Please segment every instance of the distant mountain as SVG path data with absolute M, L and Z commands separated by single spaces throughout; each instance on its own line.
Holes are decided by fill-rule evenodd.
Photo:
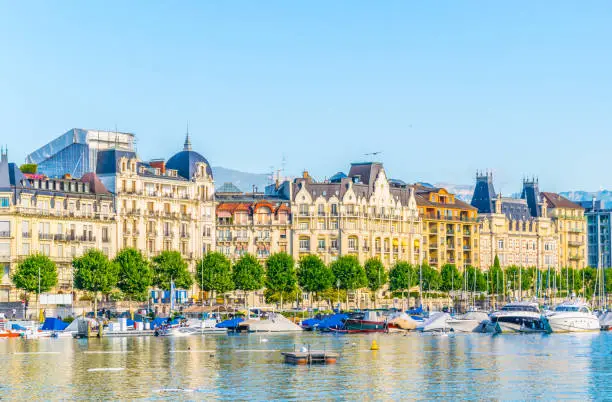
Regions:
M 241 190 L 244 192 L 253 192 L 253 186 L 256 186 L 258 191 L 263 192 L 267 184 L 269 184 L 269 174 L 261 173 L 250 173 L 222 167 L 212 167 L 216 187 L 218 188 L 227 182 L 231 182 Z
M 575 191 L 561 192 L 560 194 L 565 197 L 573 201 L 591 201 L 594 197 L 598 200 L 602 200 L 602 208 L 612 208 L 612 191 L 606 190 L 601 190 L 595 192 L 579 191 Z
M 474 185 L 460 185 L 448 183 L 435 183 L 435 187 L 441 188 L 440 187 L 444 188 L 451 193 L 455 194 L 457 198 L 465 202 L 470 203 L 471 201 L 474 190 Z

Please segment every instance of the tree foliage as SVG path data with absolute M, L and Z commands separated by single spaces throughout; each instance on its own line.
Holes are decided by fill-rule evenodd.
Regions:
M 169 290 L 171 287 L 171 281 L 173 281 L 176 288 L 186 289 L 192 286 L 193 282 L 193 278 L 188 269 L 188 265 L 184 260 L 178 251 L 164 251 L 152 258 L 153 272 L 153 284 L 163 290 Z
M 388 276 L 386 271 L 380 259 L 376 258 L 370 258 L 365 262 L 364 267 L 366 274 L 368 283 L 367 287 L 372 291 L 375 292 L 381 288 L 386 284 L 388 280 Z
M 463 276 L 466 283 L 465 285 L 465 289 L 470 292 L 476 291 L 483 292 L 487 290 L 487 281 L 485 275 L 481 270 L 477 268 L 472 266 L 465 267 L 465 272 Z
M 27 293 L 38 293 L 39 289 L 39 271 L 40 273 L 40 292 L 47 292 L 57 285 L 58 279 L 57 269 L 54 263 L 46 256 L 40 254 L 36 254 L 28 257 L 19 264 L 15 273 L 12 278 L 13 283 L 18 289 L 22 289 Z
M 231 264 L 230 260 L 223 254 L 216 252 L 212 252 L 205 255 L 196 265 L 196 281 L 200 288 L 208 292 L 215 291 L 221 294 L 228 292 L 234 289 L 234 284 L 232 279 Z
M 364 268 L 359 263 L 358 259 L 353 256 L 342 256 L 332 263 L 330 267 L 337 281 L 339 281 L 341 289 L 352 290 L 362 288 L 367 286 L 368 282 Z
M 128 300 L 135 300 L 142 301 L 147 299 L 147 293 L 151 286 L 153 277 L 151 268 L 147 259 L 143 257 L 142 253 L 138 250 L 131 248 L 127 248 L 120 251 L 115 258 L 114 262 L 118 267 L 118 281 L 117 286 Z
M 118 265 L 108 259 L 106 255 L 99 250 L 94 249 L 90 249 L 81 257 L 74 258 L 73 262 L 74 272 L 74 286 L 78 289 L 93 292 L 109 293 L 118 284 Z
M 299 285 L 305 292 L 314 293 L 322 292 L 331 288 L 334 286 L 334 275 L 330 268 L 326 266 L 319 256 L 315 255 L 308 255 L 301 258 L 298 265 L 297 276 Z
M 297 276 L 295 270 L 295 263 L 292 256 L 286 253 L 282 252 L 273 254 L 266 260 L 266 271 L 265 284 L 266 288 L 274 292 L 290 292 L 295 290 L 297 283 Z
M 399 261 L 390 269 L 389 274 L 389 289 L 392 291 L 406 291 L 418 283 L 418 272 L 416 272 L 414 267 L 408 263 L 403 261 Z
M 440 272 L 434 268 L 424 263 L 421 268 L 422 272 L 422 278 L 423 282 L 421 286 L 423 291 L 434 291 L 439 290 L 441 279 Z
M 253 291 L 263 288 L 264 284 L 264 269 L 257 259 L 253 255 L 246 253 L 233 265 L 232 276 L 235 288 L 236 290 Z
M 440 274 L 440 283 L 439 290 L 445 291 L 460 290 L 463 283 L 463 279 L 461 274 L 457 268 L 455 264 L 445 264 L 442 268 Z
M 33 164 L 29 163 L 27 164 L 22 164 L 19 169 L 22 173 L 31 174 L 36 174 L 37 172 L 37 164 Z

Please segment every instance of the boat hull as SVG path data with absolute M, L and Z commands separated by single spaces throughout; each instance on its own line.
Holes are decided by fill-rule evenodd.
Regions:
M 344 328 L 340 331 L 343 332 L 355 333 L 364 332 L 387 332 L 388 327 L 386 322 L 376 321 L 357 320 L 353 319 L 347 319 L 344 323 Z
M 553 333 L 574 332 L 591 332 L 600 330 L 600 325 L 599 320 L 595 317 L 574 316 L 558 317 L 551 316 L 546 319 Z
M 501 319 L 494 322 L 490 322 L 486 324 L 486 332 L 501 333 L 501 334 L 514 333 L 546 333 L 550 332 L 550 328 L 541 320 L 527 320 L 523 318 L 516 319 Z
M 481 328 L 481 321 L 475 320 L 470 320 L 452 319 L 446 321 L 446 325 L 454 332 L 468 333 L 477 332 L 477 329 Z

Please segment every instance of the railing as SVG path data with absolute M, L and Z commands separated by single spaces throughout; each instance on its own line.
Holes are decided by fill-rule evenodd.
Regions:
M 247 236 L 237 236 L 234 238 L 236 241 L 243 242 L 247 242 L 249 241 L 249 237 Z
M 569 227 L 568 232 L 573 233 L 582 233 L 582 229 L 580 228 L 570 228 Z
M 108 237 L 102 237 L 102 242 L 104 243 L 108 243 L 110 242 L 110 238 Z
M 22 237 L 25 238 L 31 238 L 31 232 L 22 232 Z
M 463 250 L 471 250 L 471 245 L 463 245 Z
M 568 241 L 568 245 L 571 247 L 579 247 L 583 245 L 583 242 L 579 241 Z
M 185 233 L 180 233 L 180 237 L 186 239 L 184 238 L 188 238 L 190 237 L 189 233 L 183 232 Z
M 339 252 L 338 251 L 338 248 L 336 247 L 330 247 L 330 252 L 335 253 Z
M 569 260 L 574 261 L 578 261 L 582 259 L 582 257 L 578 255 L 571 255 L 569 258 Z
M 53 235 L 49 233 L 41 233 L 39 232 L 38 236 L 39 240 L 53 240 Z
M 11 235 L 10 231 L 0 231 L 0 238 L 7 238 L 11 236 Z

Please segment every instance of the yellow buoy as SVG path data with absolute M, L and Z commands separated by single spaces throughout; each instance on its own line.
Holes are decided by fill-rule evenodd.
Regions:
M 370 350 L 379 350 L 379 347 L 375 339 L 374 341 L 373 339 Z

